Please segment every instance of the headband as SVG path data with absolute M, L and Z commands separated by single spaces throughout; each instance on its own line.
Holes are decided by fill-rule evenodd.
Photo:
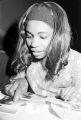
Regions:
M 51 10 L 48 8 L 46 7 L 48 6 L 42 5 L 38 6 L 34 6 L 30 12 L 28 16 L 28 20 L 35 20 L 42 21 L 49 24 L 51 27 L 54 27 L 53 16 L 53 14 L 52 10 Z

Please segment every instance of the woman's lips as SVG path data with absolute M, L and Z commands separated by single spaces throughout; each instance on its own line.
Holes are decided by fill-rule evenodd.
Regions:
M 31 48 L 31 51 L 33 55 L 37 58 L 40 58 L 44 56 L 44 51 L 37 50 L 36 48 Z
M 36 53 L 40 53 L 44 51 L 42 51 L 31 49 L 31 52 Z
M 32 54 L 37 57 L 38 56 L 42 56 L 44 52 L 40 51 L 32 51 Z

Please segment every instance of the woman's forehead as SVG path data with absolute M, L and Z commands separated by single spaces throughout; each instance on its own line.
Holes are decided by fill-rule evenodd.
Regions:
M 53 28 L 48 24 L 42 21 L 34 20 L 30 20 L 32 21 L 29 21 L 27 25 L 26 30 L 32 32 L 47 32 L 48 33 L 53 32 Z

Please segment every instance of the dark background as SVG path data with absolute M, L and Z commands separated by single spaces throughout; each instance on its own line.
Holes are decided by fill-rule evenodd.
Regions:
M 9 28 L 12 24 L 14 21 L 18 19 L 19 20 L 22 15 L 31 4 L 35 2 L 37 2 L 40 0 L 0 0 L 0 32 L 1 30 L 0 34 L 5 35 Z M 68 16 L 72 31 L 72 48 L 80 52 L 81 52 L 81 21 L 80 23 L 81 19 L 81 0 L 51 0 L 54 1 L 60 4 L 66 11 Z M 43 1 L 45 0 L 41 0 L 39 1 Z M 8 42 L 8 40 L 5 41 Z

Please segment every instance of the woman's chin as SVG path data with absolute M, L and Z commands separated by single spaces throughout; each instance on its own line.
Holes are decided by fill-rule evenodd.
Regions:
M 36 55 L 38 56 L 34 55 L 34 58 L 39 60 L 44 58 L 46 56 L 42 55 L 40 56 L 41 55 Z

